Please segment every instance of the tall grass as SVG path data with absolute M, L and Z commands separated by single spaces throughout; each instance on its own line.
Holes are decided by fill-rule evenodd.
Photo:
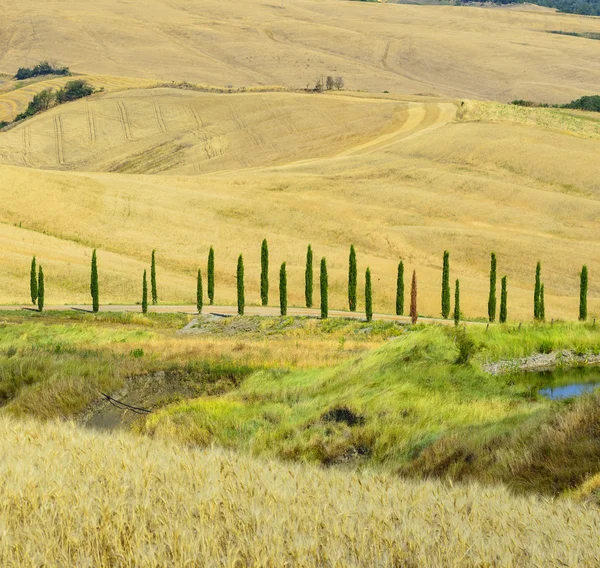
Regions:
M 467 567 L 484 566 L 596 566 L 600 557 L 600 513 L 567 500 L 558 502 L 510 496 L 505 489 L 476 486 L 449 487 L 436 482 L 405 482 L 396 477 L 367 472 L 359 474 L 297 465 L 285 465 L 233 455 L 219 450 L 195 451 L 180 446 L 118 434 L 106 436 L 83 432 L 64 424 L 16 422 L 2 418 L 0 422 L 0 525 L 4 534 L 0 542 L 1 566 L 282 566 L 330 567 L 371 566 Z

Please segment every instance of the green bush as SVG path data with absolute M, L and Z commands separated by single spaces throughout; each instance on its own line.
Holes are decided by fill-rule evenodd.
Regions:
M 94 93 L 93 87 L 87 83 L 87 81 L 81 79 L 77 79 L 66 83 L 64 87 L 57 91 L 56 96 L 56 100 L 58 104 L 61 104 L 79 99 L 90 95 Z
M 14 77 L 17 80 L 22 80 L 39 76 L 50 75 L 66 76 L 71 75 L 70 71 L 68 67 L 61 67 L 55 66 L 46 61 L 36 64 L 33 68 L 19 68 Z

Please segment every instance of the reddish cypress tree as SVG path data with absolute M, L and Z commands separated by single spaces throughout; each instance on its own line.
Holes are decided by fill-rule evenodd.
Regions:
M 416 324 L 418 318 L 417 307 L 417 282 L 416 271 L 413 271 L 411 290 L 411 300 L 410 313 L 412 324 Z

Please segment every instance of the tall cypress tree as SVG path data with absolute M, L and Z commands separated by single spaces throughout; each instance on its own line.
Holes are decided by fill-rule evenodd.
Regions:
M 348 285 L 348 296 L 349 310 L 352 312 L 356 311 L 357 307 L 357 266 L 356 255 L 354 245 L 351 245 L 350 249 L 349 260 Z
M 158 303 L 157 285 L 156 276 L 156 251 L 153 249 L 151 259 L 151 292 L 152 304 L 155 305 Z
M 507 319 L 507 277 L 503 276 L 501 283 L 501 295 L 500 310 L 499 319 L 500 323 L 506 323 Z
M 579 321 L 587 321 L 587 306 L 588 284 L 588 273 L 587 266 L 583 265 L 580 275 L 580 293 L 579 316 Z
M 237 267 L 237 297 L 238 315 L 244 315 L 245 307 L 245 301 L 244 278 L 244 268 L 243 257 L 240 253 L 238 260 Z
M 198 269 L 197 278 L 197 308 L 198 314 L 202 314 L 203 304 L 203 295 L 202 276 L 201 269 Z
M 280 269 L 279 287 L 280 297 L 280 312 L 281 316 L 287 316 L 287 281 L 286 264 L 287 263 L 283 262 Z
M 455 326 L 458 326 L 460 322 L 460 284 L 458 279 L 456 279 L 455 284 L 455 291 L 454 314 L 454 322 Z
M 444 319 L 448 319 L 450 312 L 450 302 L 451 304 L 450 295 L 450 276 L 449 255 L 449 251 L 444 251 L 443 260 L 442 286 L 441 307 L 441 314 Z
M 372 290 L 371 273 L 370 268 L 367 268 L 365 276 L 365 310 L 367 322 L 371 322 L 373 314 L 372 303 Z
M 305 300 L 307 309 L 313 307 L 313 256 L 312 249 L 311 245 L 308 245 L 307 252 L 306 260 L 305 279 Z
M 214 250 L 211 245 L 209 252 L 208 258 L 207 275 L 207 292 L 209 300 L 210 305 L 214 304 L 215 277 L 215 259 Z
M 36 264 L 36 258 L 37 257 L 33 256 L 31 264 L 30 275 L 30 293 L 32 304 L 34 305 L 37 303 L 38 297 L 37 269 Z
M 534 319 L 537 320 L 541 319 L 540 316 L 540 306 L 541 284 L 541 262 L 538 261 L 536 268 L 535 282 L 534 295 Z
M 540 295 L 539 320 L 544 321 L 545 319 L 545 301 L 544 284 L 541 284 Z
M 268 258 L 268 247 L 267 240 L 263 239 L 261 247 L 261 284 L 260 288 L 261 294 L 261 302 L 263 306 L 267 306 L 268 304 L 269 281 L 268 272 L 269 259 Z
M 397 277 L 397 281 L 396 304 L 396 315 L 404 315 L 404 266 L 402 261 L 398 264 Z
M 38 293 L 37 303 L 39 312 L 42 312 L 44 308 L 45 298 L 45 290 L 44 275 L 42 266 L 40 264 L 39 268 L 37 289 Z
M 145 269 L 143 273 L 142 294 L 142 313 L 146 314 L 148 310 L 148 297 L 147 276 L 147 272 Z
M 320 269 L 320 292 L 321 314 L 322 319 L 328 319 L 328 278 L 326 260 L 324 256 L 321 260 Z
M 417 323 L 418 316 L 417 305 L 417 281 L 416 270 L 413 271 L 411 290 L 411 297 L 410 314 L 411 320 L 413 325 Z
M 491 252 L 491 256 L 490 279 L 490 284 L 488 306 L 488 317 L 490 322 L 494 322 L 496 317 L 496 292 L 497 276 L 496 269 L 497 265 L 496 256 L 495 252 Z
M 97 313 L 99 310 L 99 288 L 98 277 L 97 258 L 97 254 L 96 249 L 94 249 L 91 262 L 91 270 L 90 289 L 92 300 L 92 308 L 94 313 Z

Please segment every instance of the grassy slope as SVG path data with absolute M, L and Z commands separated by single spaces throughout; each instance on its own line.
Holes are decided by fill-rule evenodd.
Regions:
M 0 521 L 5 535 L 0 546 L 0 561 L 4 566 L 75 565 L 111 566 L 115 565 L 179 566 L 188 564 L 212 566 L 263 565 L 342 566 L 483 566 L 596 565 L 600 554 L 597 536 L 600 519 L 598 512 L 568 501 L 552 502 L 510 496 L 504 489 L 474 486 L 450 488 L 434 482 L 405 482 L 389 476 L 369 473 L 354 474 L 295 465 L 281 465 L 228 454 L 217 450 L 195 451 L 176 445 L 118 435 L 104 436 L 80 431 L 63 424 L 16 423 L 5 418 L 0 419 Z
M 120 3 L 116 0 L 100 0 L 93 4 L 40 5 L 34 0 L 8 0 L 1 25 L 2 51 L 0 70 L 14 73 L 18 67 L 45 59 L 58 60 L 79 72 L 167 80 L 183 80 L 212 85 L 246 86 L 272 84 L 303 88 L 324 73 L 344 75 L 348 88 L 374 92 L 429 93 L 455 97 L 567 101 L 595 91 L 600 80 L 600 63 L 595 42 L 580 38 L 544 33 L 549 30 L 600 32 L 600 24 L 594 19 L 561 14 L 446 6 L 413 6 L 330 0 L 296 0 L 280 4 L 251 0 L 242 3 L 207 0 L 197 7 L 183 0 Z
M 64 314 L 30 315 L 4 314 L 0 335 L 0 391 L 5 413 L 41 417 L 78 417 L 87 405 L 100 398 L 99 391 L 117 392 L 134 377 L 144 377 L 162 371 L 184 379 L 184 390 L 153 399 L 154 414 L 134 427 L 153 436 L 202 446 L 212 444 L 292 460 L 379 467 L 417 477 L 424 475 L 503 482 L 517 490 L 533 490 L 553 494 L 578 487 L 597 471 L 599 397 L 588 397 L 574 404 L 554 402 L 536 396 L 536 377 L 507 376 L 491 377 L 480 370 L 481 363 L 569 347 L 581 353 L 600 351 L 599 333 L 590 325 L 565 325 L 470 329 L 467 334 L 474 342 L 474 361 L 468 365 L 456 365 L 458 349 L 453 330 L 441 326 L 418 327 L 406 332 L 394 323 L 381 322 L 376 325 L 340 320 L 234 318 L 226 320 L 204 320 L 197 335 L 180 335 L 173 332 L 189 319 L 184 315 Z M 357 423 L 331 420 L 333 410 L 348 407 Z
M 328 370 L 260 371 L 248 377 L 238 389 L 217 399 L 205 398 L 178 403 L 149 417 L 141 430 L 152 435 L 203 445 L 216 441 L 220 445 L 273 456 L 327 463 L 366 462 L 415 475 L 451 476 L 458 479 L 481 478 L 489 480 L 500 479 L 515 489 L 533 489 L 555 493 L 578 485 L 598 469 L 597 411 L 600 398 L 590 397 L 572 407 L 536 396 L 535 377 L 509 376 L 492 377 L 479 370 L 480 362 L 520 356 L 544 349 L 574 348 L 580 352 L 600 350 L 600 336 L 594 327 L 560 325 L 555 327 L 495 328 L 487 332 L 473 328 L 467 334 L 475 343 L 476 361 L 470 365 L 457 365 L 458 350 L 453 330 L 431 326 L 411 331 L 373 352 L 355 358 Z M 337 408 L 347 408 L 362 421 L 355 424 L 327 419 L 328 413 Z

